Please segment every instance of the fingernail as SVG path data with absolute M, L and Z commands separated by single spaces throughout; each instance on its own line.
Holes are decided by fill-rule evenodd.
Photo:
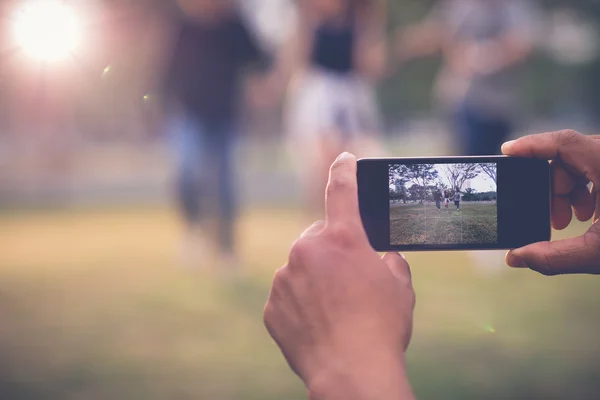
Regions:
M 529 268 L 525 260 L 522 258 L 509 253 L 507 256 L 507 263 L 510 267 L 517 268 Z
M 405 258 L 404 254 L 400 253 L 398 253 L 400 257 L 404 260 L 406 260 L 406 256 Z
M 502 152 L 506 152 L 515 142 L 515 140 L 505 142 L 502 146 Z
M 347 152 L 343 152 L 337 157 L 336 161 L 340 161 L 349 158 L 353 157 L 352 156 L 351 154 Z

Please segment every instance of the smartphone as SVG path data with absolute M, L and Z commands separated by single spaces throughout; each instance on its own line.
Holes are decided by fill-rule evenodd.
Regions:
M 548 161 L 500 156 L 477 157 L 407 158 L 367 158 L 358 160 L 358 190 L 360 211 L 364 227 L 374 249 L 378 251 L 471 250 L 512 249 L 536 242 L 550 240 L 551 234 L 550 214 L 551 184 L 550 167 Z

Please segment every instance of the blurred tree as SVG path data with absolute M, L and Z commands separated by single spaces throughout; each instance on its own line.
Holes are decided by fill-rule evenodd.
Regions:
M 418 198 L 421 200 L 426 200 L 428 190 L 438 178 L 438 173 L 433 164 L 412 164 L 406 166 L 406 179 L 414 185 L 410 188 L 416 188 L 418 192 Z
M 480 168 L 478 164 L 466 163 L 462 163 L 458 164 L 448 164 L 443 167 L 446 174 L 447 182 L 450 187 L 454 191 L 461 191 L 466 181 L 475 178 L 480 172 Z
M 410 202 L 411 201 L 422 203 L 423 201 L 423 193 L 422 189 L 419 185 L 413 184 L 408 190 Z
M 475 190 L 471 188 L 467 188 L 464 192 L 462 197 L 463 201 L 474 201 L 475 197 Z
M 484 163 L 480 163 L 482 164 L 478 164 L 479 169 L 480 169 L 487 175 L 497 184 L 497 168 L 496 164 Z
M 408 168 L 406 165 L 396 164 L 390 167 L 388 175 L 389 181 L 389 185 L 399 186 L 399 184 L 404 185 L 407 181 L 407 176 Z

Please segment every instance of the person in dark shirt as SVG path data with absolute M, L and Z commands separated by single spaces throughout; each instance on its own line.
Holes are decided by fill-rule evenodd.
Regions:
M 232 3 L 224 0 L 200 0 L 188 2 L 188 17 L 179 21 L 179 30 L 168 68 L 164 85 L 165 107 L 170 133 L 175 140 L 178 163 L 177 191 L 181 210 L 189 231 L 187 250 L 202 254 L 202 248 L 207 236 L 213 238 L 221 255 L 233 263 L 235 259 L 234 235 L 236 208 L 234 184 L 233 157 L 234 144 L 238 133 L 238 108 L 241 96 L 241 88 L 247 68 L 255 66 L 263 70 L 269 66 L 269 57 L 261 49 Z M 209 218 L 216 219 L 218 229 L 207 231 L 205 222 Z
M 442 192 L 439 190 L 435 190 L 433 193 L 434 200 L 436 205 L 436 208 L 439 210 L 437 211 L 441 211 Z

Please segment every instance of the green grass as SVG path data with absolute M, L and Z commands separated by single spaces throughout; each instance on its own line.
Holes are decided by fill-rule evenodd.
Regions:
M 391 244 L 396 245 L 423 244 L 464 244 L 475 243 L 488 244 L 497 242 L 497 209 L 495 204 L 488 204 L 461 202 L 460 210 L 456 209 L 452 202 L 447 209 L 442 205 L 441 211 L 437 209 L 434 204 L 395 204 L 390 206 L 390 230 Z
M 173 213 L 160 209 L 34 212 L 0 215 L 0 398 L 21 400 L 188 399 L 304 399 L 305 390 L 288 368 L 262 325 L 262 309 L 274 270 L 283 264 L 293 239 L 303 230 L 305 222 L 295 210 L 255 210 L 244 214 L 239 227 L 242 256 L 247 269 L 239 278 L 226 280 L 209 271 L 191 271 L 178 266 L 178 225 Z M 599 278 L 591 277 L 544 278 L 531 272 L 504 269 L 502 255 L 492 251 L 482 260 L 461 252 L 409 254 L 417 298 L 413 340 L 408 353 L 408 373 L 420 399 L 597 399 L 600 392 Z M 581 233 L 586 225 L 580 223 L 567 234 Z

